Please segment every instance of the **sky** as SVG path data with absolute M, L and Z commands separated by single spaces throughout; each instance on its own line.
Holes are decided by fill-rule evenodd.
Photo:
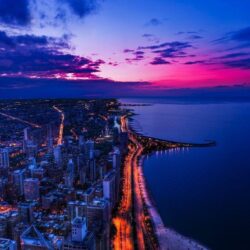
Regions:
M 208 1 L 192 0 L 44 0 L 0 0 L 0 98 L 56 97 L 93 96 L 120 96 L 163 95 L 174 89 L 219 88 L 240 87 L 244 89 L 249 87 L 250 79 L 250 0 L 212 0 Z

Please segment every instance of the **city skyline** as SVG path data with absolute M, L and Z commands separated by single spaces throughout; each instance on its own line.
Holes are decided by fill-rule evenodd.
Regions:
M 8 1 L 0 0 L 0 98 L 25 98 L 48 97 L 110 96 L 173 95 L 172 89 L 205 88 L 211 92 L 217 92 L 218 86 L 231 87 L 241 96 L 244 91 L 249 93 L 250 71 L 250 18 L 248 14 L 250 4 L 247 0 L 240 3 L 234 0 L 201 2 L 196 0 L 186 3 L 180 0 L 176 1 L 129 1 L 99 0 L 91 1 L 87 0 L 71 1 L 65 0 L 41 1 L 33 0 Z

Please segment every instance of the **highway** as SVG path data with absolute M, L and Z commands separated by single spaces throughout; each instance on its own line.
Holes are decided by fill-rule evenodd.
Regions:
M 0 116 L 1 115 L 10 119 L 13 120 L 20 121 L 18 122 L 24 123 L 32 127 L 39 128 L 41 128 L 41 126 L 37 124 L 21 119 L 22 118 L 15 117 L 11 115 L 4 113 L 0 112 Z
M 123 176 L 124 180 L 121 200 L 117 215 L 113 220 L 113 224 L 115 225 L 117 231 L 115 236 L 113 240 L 113 249 L 118 250 L 136 249 L 141 250 L 149 249 L 148 246 L 151 249 L 157 249 L 157 247 L 151 243 L 150 239 L 152 239 L 152 233 L 147 226 L 144 213 L 144 208 L 143 195 L 142 195 L 145 190 L 142 190 L 141 180 L 142 176 L 140 172 L 139 164 L 139 160 L 143 151 L 143 147 L 138 141 L 136 136 L 129 130 L 126 117 L 122 115 L 121 120 L 121 132 L 128 132 L 129 134 L 130 143 L 128 147 L 129 151 L 125 159 L 123 171 Z M 132 225 L 135 225 L 133 229 Z M 147 238 L 146 240 L 145 235 Z
M 141 250 L 150 249 L 154 250 L 163 249 L 205 249 L 201 245 L 170 230 L 166 229 L 156 209 L 152 204 L 148 194 L 141 164 L 142 160 L 141 159 L 142 155 L 148 154 L 152 152 L 173 149 L 195 147 L 209 147 L 217 145 L 214 141 L 202 143 L 186 143 L 170 141 L 151 137 L 144 136 L 133 131 L 128 127 L 126 116 L 121 116 L 121 132 L 128 132 L 129 140 L 128 151 L 123 169 L 124 179 L 121 201 L 117 215 L 113 221 L 117 231 L 113 241 L 113 247 L 115 250 L 122 249 L 130 249 Z
M 124 162 L 123 173 L 122 195 L 119 206 L 117 214 L 115 218 L 113 218 L 113 223 L 115 226 L 117 231 L 113 240 L 113 249 L 118 250 L 126 249 L 131 250 L 135 249 L 134 248 L 133 234 L 132 227 L 132 171 L 133 147 L 129 144 L 128 149 L 129 150 Z M 127 125 L 125 117 L 121 117 L 122 127 L 122 131 L 127 131 Z
M 57 145 L 61 145 L 63 140 L 63 136 L 64 124 L 65 116 L 62 110 L 57 107 L 54 104 L 53 108 L 58 112 L 59 112 L 60 116 L 61 116 L 61 120 L 59 128 L 59 132 L 57 140 Z
M 118 250 L 119 249 L 125 249 L 132 250 L 134 249 L 133 240 L 131 220 L 132 218 L 132 171 L 131 166 L 132 162 L 132 155 L 133 149 L 129 146 L 129 151 L 124 163 L 123 174 L 124 181 L 123 186 L 123 193 L 118 210 L 117 216 L 113 219 L 113 223 L 115 226 L 117 231 L 115 237 L 113 241 L 113 245 L 114 249 Z
M 146 249 L 144 238 L 144 221 L 143 202 L 141 194 L 140 183 L 140 182 L 138 170 L 138 163 L 139 157 L 140 157 L 143 150 L 143 148 L 133 136 L 130 136 L 131 140 L 135 146 L 134 148 L 134 152 L 132 162 L 133 177 L 134 191 L 134 213 L 136 225 L 136 231 L 137 249 L 142 250 Z

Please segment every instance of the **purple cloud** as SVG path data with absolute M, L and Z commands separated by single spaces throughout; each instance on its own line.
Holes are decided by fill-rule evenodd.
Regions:
M 192 48 L 192 46 L 190 43 L 186 42 L 173 41 L 175 42 L 168 42 L 156 45 L 148 46 L 144 47 L 140 47 L 137 49 L 146 50 L 150 50 L 154 53 L 159 55 L 159 57 L 164 58 L 175 58 L 186 57 L 188 56 L 185 50 L 189 48 Z
M 145 52 L 143 51 L 138 50 L 136 51 L 130 50 L 133 51 L 132 54 L 134 57 L 132 58 L 126 58 L 125 60 L 129 63 L 131 63 L 143 60 L 144 58 L 144 56 Z
M 171 64 L 169 61 L 167 61 L 164 59 L 160 57 L 155 57 L 154 60 L 149 64 L 154 65 L 158 65 Z
M 162 21 L 157 18 L 153 18 L 149 20 L 146 24 L 146 26 L 158 26 L 162 24 Z
M 231 40 L 239 41 L 244 42 L 250 42 L 250 27 L 249 27 L 233 32 L 229 33 L 228 35 Z
M 29 7 L 29 0 L 0 0 L 0 22 L 7 24 L 14 25 L 27 25 L 30 23 L 31 17 Z
M 250 58 L 246 58 L 246 59 L 233 60 L 229 61 L 225 61 L 224 64 L 226 66 L 232 68 L 237 68 L 249 70 L 250 68 Z
M 101 60 L 93 61 L 87 58 L 64 52 L 66 50 L 70 47 L 67 38 L 64 37 L 59 39 L 45 36 L 22 35 L 16 36 L 9 36 L 4 32 L 0 32 L 0 75 L 15 76 L 20 75 L 28 77 L 64 77 L 68 74 L 72 74 L 76 77 L 80 77 L 97 78 L 94 73 L 99 72 L 100 65 L 106 63 Z
M 126 53 L 134 52 L 134 50 L 130 49 L 124 49 L 123 52 Z
M 239 45 L 235 47 L 230 49 L 230 50 L 235 49 L 249 48 L 250 46 L 250 27 L 248 27 L 235 31 L 230 32 L 226 34 L 222 37 L 218 39 L 213 41 L 213 42 L 218 43 L 231 42 L 235 42 L 239 43 Z
M 198 60 L 196 61 L 189 61 L 184 63 L 184 64 L 189 65 L 202 64 L 203 64 L 207 61 L 202 60 Z
M 70 9 L 73 13 L 81 18 L 87 15 L 92 13 L 97 8 L 98 4 L 99 1 L 97 0 L 56 0 L 60 3 L 66 3 L 70 8 Z
M 203 37 L 199 35 L 191 35 L 187 37 L 190 38 L 188 39 L 195 40 L 202 39 Z
M 172 48 L 177 50 L 177 49 L 181 50 L 183 49 L 190 48 L 193 46 L 190 43 L 186 42 L 175 41 L 173 42 L 167 42 L 159 44 L 148 46 L 141 46 L 137 48 L 140 50 L 145 49 L 154 50 L 164 48 Z
M 39 10 L 39 15 L 40 21 L 44 22 L 49 16 L 43 11 L 38 8 L 40 8 L 39 4 L 39 0 L 0 0 L 0 22 L 8 25 L 19 26 L 26 26 L 31 24 L 32 18 L 34 13 L 32 12 Z M 69 10 L 73 14 L 80 18 L 82 18 L 94 12 L 98 8 L 99 4 L 99 0 L 57 0 L 51 1 L 53 0 L 42 1 L 47 5 L 55 12 L 55 16 L 53 18 L 53 22 L 45 22 L 53 25 L 55 20 L 65 21 L 67 17 L 66 18 L 66 13 L 65 8 Z
M 18 77 L 0 77 L 0 98 L 52 98 L 75 97 L 91 97 L 89 96 L 98 97 L 108 97 L 117 96 L 138 95 L 138 90 L 150 88 L 151 84 L 147 82 L 120 82 L 112 81 L 107 79 L 83 80 L 50 79 L 44 78 L 39 79 Z

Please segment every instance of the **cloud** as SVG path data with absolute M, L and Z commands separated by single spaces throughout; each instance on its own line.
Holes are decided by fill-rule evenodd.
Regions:
M 153 18 L 151 19 L 144 25 L 149 26 L 158 26 L 162 24 L 163 24 L 163 22 L 157 18 Z
M 165 49 L 161 50 L 157 50 L 153 52 L 161 55 L 161 57 L 166 58 L 182 58 L 187 56 L 187 53 L 183 51 L 183 49 L 176 47 L 178 48 L 174 47 L 172 47 Z
M 229 36 L 231 39 L 232 40 L 243 42 L 250 42 L 250 27 L 249 27 L 233 32 L 230 33 Z
M 155 37 L 153 36 L 155 35 L 146 33 L 142 35 L 142 37 L 147 38 Z
M 143 51 L 138 50 L 133 53 L 135 55 L 144 55 L 145 52 Z
M 150 42 L 159 43 L 159 39 L 154 35 L 152 34 L 146 33 L 141 36 L 146 39 L 146 40 Z
M 153 50 L 169 47 L 169 48 L 182 49 L 189 48 L 193 46 L 190 43 L 186 42 L 175 41 L 173 42 L 167 42 L 159 44 L 148 46 L 141 46 L 137 48 L 140 49 L 148 49 Z
M 98 1 L 96 0 L 56 0 L 62 3 L 66 3 L 70 8 L 71 11 L 76 15 L 81 18 L 86 16 L 93 12 L 93 11 L 97 9 L 98 3 Z
M 152 52 L 159 55 L 158 57 L 165 58 L 179 58 L 186 57 L 188 56 L 185 50 L 193 47 L 190 43 L 186 42 L 175 41 L 173 42 L 165 42 L 165 43 L 148 46 L 144 46 L 138 47 L 138 50 L 151 50 L 151 52 Z
M 184 63 L 184 64 L 189 65 L 199 64 L 203 64 L 207 61 L 202 60 L 198 60 L 196 61 L 189 61 Z
M 150 57 L 153 53 L 154 57 L 154 60 L 149 64 L 153 65 L 166 64 L 170 64 L 170 62 L 164 59 L 169 59 L 169 58 L 173 59 L 178 58 L 188 58 L 195 57 L 195 55 L 193 55 L 189 54 L 185 51 L 190 48 L 195 48 L 188 42 L 172 41 L 174 42 L 167 42 L 159 44 L 155 44 L 147 46 L 139 46 L 136 50 L 128 49 L 124 50 L 124 53 L 130 53 L 136 57 L 132 58 L 126 58 L 127 63 L 133 63 L 133 62 L 142 60 L 146 58 L 145 55 L 150 53 Z
M 250 53 L 240 52 L 236 53 L 232 53 L 228 54 L 218 57 L 214 58 L 215 59 L 228 59 L 235 58 L 239 57 L 248 56 L 250 55 Z
M 155 57 L 154 60 L 149 64 L 154 65 L 158 65 L 171 64 L 171 63 L 160 57 Z
M 179 31 L 181 32 L 177 32 L 176 35 L 186 35 L 187 38 L 192 40 L 196 40 L 204 38 L 198 33 L 200 32 L 194 31 L 189 31 L 183 32 L 185 31 Z
M 177 35 L 190 34 L 198 34 L 198 32 L 196 31 L 180 31 L 176 33 Z
M 126 53 L 130 53 L 134 56 L 132 58 L 128 58 L 124 59 L 127 61 L 125 62 L 131 63 L 143 60 L 144 58 L 144 56 L 145 52 L 140 50 L 135 50 L 137 51 L 131 50 L 126 50 L 125 54 Z
M 199 35 L 191 35 L 187 37 L 190 38 L 188 39 L 195 40 L 202 39 L 203 37 Z
M 230 49 L 237 49 L 246 48 L 250 47 L 250 27 L 248 27 L 235 31 L 230 32 L 226 34 L 222 37 L 213 41 L 215 43 L 235 42 L 237 42 L 241 44 L 235 47 Z
M 58 77 L 63 78 L 70 76 L 73 77 L 98 78 L 94 73 L 99 72 L 100 65 L 106 63 L 102 60 L 92 61 L 91 59 L 65 52 L 70 47 L 68 42 L 67 37 L 57 38 L 42 36 L 27 35 L 11 36 L 8 35 L 4 32 L 0 32 L 0 75 L 5 76 L 41 77 L 48 78 Z
M 216 66 L 214 65 L 221 66 L 228 68 L 236 68 L 245 70 L 249 70 L 250 68 L 250 62 L 249 53 L 239 52 L 240 53 L 235 53 L 227 54 L 222 56 L 211 58 L 204 60 L 188 61 L 183 64 L 187 65 L 191 65 L 198 64 L 210 66 Z
M 183 97 L 196 98 L 199 102 L 201 97 L 211 98 L 211 100 L 225 100 L 225 98 L 238 98 L 242 101 L 246 97 L 248 101 L 250 97 L 250 84 L 238 84 L 231 87 L 227 86 L 223 86 L 210 88 L 171 88 L 172 79 L 170 85 L 166 84 L 165 86 L 160 87 L 148 82 L 120 82 L 103 79 L 97 80 L 74 80 L 76 81 L 60 79 L 30 79 L 18 77 L 2 77 L 0 80 L 0 98 L 3 99 L 15 98 L 15 99 L 38 98 L 81 98 L 85 97 L 92 98 L 139 96 L 157 96 L 174 97 L 176 101 L 176 97 Z
M 0 22 L 11 25 L 27 25 L 30 23 L 31 19 L 30 11 L 29 6 L 29 0 L 0 0 Z
M 70 13 L 78 17 L 78 18 L 82 18 L 88 15 L 93 13 L 98 7 L 101 0 L 42 0 L 44 1 L 36 0 L 0 0 L 0 22 L 7 25 L 20 26 L 27 26 L 31 24 L 33 19 L 39 22 L 41 27 L 43 27 L 46 25 L 51 25 L 55 26 L 58 21 L 63 22 L 67 21 L 71 17 L 67 14 Z
M 125 82 L 113 81 L 106 79 L 84 80 L 49 79 L 45 78 L 40 79 L 36 79 L 19 77 L 0 77 L 0 98 L 52 98 L 75 97 L 97 97 L 104 98 L 102 97 L 121 96 L 138 95 L 140 91 L 146 90 L 150 88 L 151 84 L 147 82 Z
M 247 59 L 242 59 L 229 61 L 225 61 L 223 64 L 228 67 L 233 68 L 237 68 L 249 70 L 250 68 L 250 58 L 245 58 Z
M 134 52 L 134 50 L 130 49 L 124 49 L 123 52 L 126 53 Z

